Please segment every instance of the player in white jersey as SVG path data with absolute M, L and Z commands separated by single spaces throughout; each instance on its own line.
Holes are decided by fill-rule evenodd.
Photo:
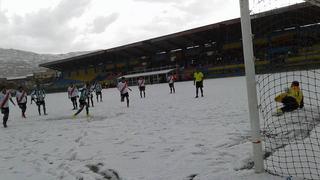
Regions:
M 131 90 L 128 86 L 128 85 L 124 77 L 122 77 L 120 82 L 118 83 L 117 87 L 120 92 L 121 98 L 121 102 L 124 102 L 125 97 L 126 98 L 127 106 L 128 108 L 129 106 L 129 95 L 128 90 L 130 90 L 131 92 Z
M 145 80 L 142 76 L 140 77 L 139 78 L 139 79 L 137 83 L 138 83 L 139 91 L 140 91 L 140 95 L 141 99 L 143 96 L 145 99 Z
M 9 115 L 9 99 L 15 106 L 15 104 L 12 99 L 11 96 L 11 94 L 9 90 L 8 91 L 4 85 L 1 89 L 0 96 L 0 106 L 1 112 L 3 115 L 3 125 L 5 129 L 7 127 L 7 123 Z
M 175 90 L 174 83 L 176 79 L 174 75 L 170 73 L 167 78 L 168 83 L 170 88 L 170 93 L 175 93 Z
M 26 112 L 27 107 L 26 103 L 27 105 L 27 93 L 21 85 L 18 89 L 18 91 L 16 93 L 16 100 L 18 105 L 22 112 L 22 117 L 25 118 L 26 118 L 25 112 Z
M 76 86 L 72 83 L 68 88 L 68 98 L 71 99 L 73 106 L 73 110 L 79 109 L 78 108 L 77 100 L 78 94 L 78 90 Z
M 100 97 L 100 102 L 102 102 L 102 85 L 97 81 L 95 84 L 94 89 L 96 93 L 96 98 L 98 103 L 99 101 L 99 95 Z

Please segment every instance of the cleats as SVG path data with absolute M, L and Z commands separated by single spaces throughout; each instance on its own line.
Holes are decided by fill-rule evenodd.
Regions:
M 284 114 L 284 113 L 280 108 L 276 110 L 277 111 L 272 114 L 274 116 L 280 116 Z

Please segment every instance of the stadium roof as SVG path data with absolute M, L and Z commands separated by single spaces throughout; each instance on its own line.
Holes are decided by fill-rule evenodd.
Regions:
M 7 81 L 22 80 L 24 80 L 33 76 L 33 74 L 29 74 L 25 76 L 21 76 L 9 77 L 6 78 Z
M 158 53 L 169 52 L 174 50 L 183 49 L 194 46 L 217 42 L 226 42 L 239 41 L 241 38 L 241 31 L 240 18 L 238 18 L 229 20 L 192 29 L 159 37 L 125 45 L 104 50 L 101 50 L 87 54 L 60 60 L 41 64 L 39 66 L 62 71 L 65 70 L 76 69 L 82 67 L 95 66 L 104 64 L 109 59 L 113 60 L 122 59 L 130 59 L 139 58 L 146 55 L 152 56 Z M 266 29 L 270 29 L 275 30 L 318 23 L 320 22 L 320 14 L 319 7 L 306 3 L 297 4 L 261 13 L 252 16 L 252 25 L 253 33 L 256 34 Z M 272 27 L 260 28 L 276 20 L 282 20 L 278 22 L 272 23 Z M 306 18 L 298 18 L 300 14 Z
M 147 76 L 156 75 L 166 74 L 176 69 L 168 69 L 166 70 L 162 70 L 149 72 L 139 73 L 125 75 L 118 78 L 119 79 L 123 77 L 128 78 L 133 78 L 143 76 L 143 77 Z
M 26 76 L 18 76 L 16 77 L 8 77 L 5 79 L 9 81 L 12 80 L 20 80 L 25 79 L 28 77 Z

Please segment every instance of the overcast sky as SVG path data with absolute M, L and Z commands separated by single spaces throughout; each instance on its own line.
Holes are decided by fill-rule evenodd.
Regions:
M 11 48 L 25 50 L 40 53 L 65 53 L 73 51 L 84 51 L 101 49 L 105 49 L 139 41 L 210 24 L 224 20 L 239 17 L 239 5 L 238 0 L 111 0 L 4 0 L 0 0 L 0 48 Z M 262 0 L 254 0 L 258 2 Z

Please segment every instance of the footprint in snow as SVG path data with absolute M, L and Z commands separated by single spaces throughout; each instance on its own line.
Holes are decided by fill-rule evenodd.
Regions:
M 114 171 L 116 170 L 105 168 L 103 163 L 99 163 L 95 164 L 89 164 L 85 166 L 87 167 L 93 172 L 102 176 L 104 179 L 109 180 L 121 180 L 120 176 L 119 176 L 118 172 Z

